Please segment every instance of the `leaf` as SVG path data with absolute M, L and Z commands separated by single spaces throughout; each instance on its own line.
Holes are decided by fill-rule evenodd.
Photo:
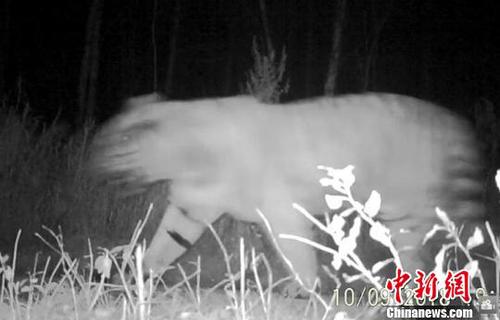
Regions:
M 466 246 L 467 249 L 470 250 L 474 248 L 483 244 L 484 242 L 484 237 L 482 231 L 477 227 L 475 227 L 474 232 L 472 236 L 468 238 Z
M 364 275 L 360 273 L 360 274 L 351 275 L 345 274 L 343 274 L 343 278 L 346 283 L 351 283 L 355 281 L 357 281 L 361 279 L 364 279 Z
M 355 181 L 355 177 L 353 173 L 354 167 L 353 165 L 349 165 L 342 169 L 337 171 L 339 177 L 343 182 L 346 188 L 348 189 L 353 185 Z
M 95 261 L 95 268 L 100 275 L 105 278 L 105 279 L 110 277 L 110 273 L 112 264 L 112 262 L 107 253 L 97 257 Z
M 336 170 L 331 167 L 322 165 L 318 165 L 317 168 L 317 169 L 322 170 L 327 172 L 325 173 L 329 176 L 334 176 L 334 171 Z
M 345 235 L 343 228 L 346 222 L 344 218 L 342 216 L 335 214 L 337 215 L 333 215 L 331 223 L 327 226 L 327 231 L 330 236 L 331 236 L 335 243 L 335 244 L 339 245 L 343 239 Z
M 437 215 L 443 223 L 446 228 L 446 229 L 450 231 L 455 230 L 455 225 L 449 218 L 446 212 L 437 207 L 436 208 L 435 210 Z
M 331 178 L 324 177 L 319 180 L 321 186 L 326 187 L 332 186 L 330 187 L 336 188 L 333 186 L 340 183 Z
M 9 282 L 14 280 L 14 276 L 13 278 L 14 273 L 11 267 L 9 266 L 7 266 L 3 268 L 3 277 Z
M 498 170 L 497 171 L 495 176 L 495 180 L 497 188 L 500 190 L 500 169 Z
M 446 231 L 446 227 L 445 229 L 443 226 L 436 224 L 434 224 L 431 230 L 426 233 L 422 242 L 423 245 L 430 239 L 439 231 Z
M 376 191 L 372 191 L 369 198 L 366 202 L 364 208 L 365 213 L 372 218 L 376 216 L 379 213 L 381 205 L 381 198 L 380 194 Z
M 359 216 L 354 219 L 353 226 L 350 228 L 348 236 L 342 239 L 341 243 L 339 245 L 339 253 L 340 253 L 342 257 L 354 252 L 354 251 L 357 246 L 357 245 L 356 239 L 359 237 L 361 225 L 361 219 Z
M 7 254 L 4 255 L 0 253 L 0 264 L 5 264 L 9 259 L 9 255 Z
M 452 244 L 444 244 L 434 258 L 435 266 L 433 270 L 440 284 L 443 283 L 446 276 L 445 272 L 443 271 L 446 266 L 445 261 L 445 255 L 447 250 L 454 247 L 456 245 Z
M 390 230 L 382 224 L 381 223 L 377 221 L 370 227 L 369 234 L 371 238 L 377 241 L 386 247 L 390 247 L 392 243 L 391 244 Z
M 342 265 L 343 260 L 341 258 L 339 254 L 335 253 L 334 252 L 333 257 L 331 263 L 332 267 L 337 271 L 339 271 Z
M 335 195 L 327 195 L 329 194 L 325 195 L 325 201 L 328 207 L 332 210 L 337 210 L 342 207 L 343 203 L 344 200 L 346 199 L 345 196 Z
M 380 270 L 394 261 L 394 258 L 389 258 L 384 260 L 376 262 L 372 267 L 371 270 L 372 274 L 375 274 L 379 272 Z

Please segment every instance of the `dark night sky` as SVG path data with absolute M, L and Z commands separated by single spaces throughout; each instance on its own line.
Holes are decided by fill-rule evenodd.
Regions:
M 462 109 L 483 96 L 498 105 L 500 101 L 498 86 L 500 70 L 498 63 L 500 52 L 497 1 L 411 1 L 380 1 L 356 0 L 348 2 L 343 32 L 338 93 L 363 92 L 361 67 L 366 59 L 367 46 L 381 20 L 385 21 L 378 39 L 372 79 L 367 90 L 395 92 L 418 96 Z M 258 0 L 157 0 L 155 26 L 158 63 L 158 88 L 164 91 L 175 16 L 180 20 L 176 36 L 172 88 L 168 94 L 171 98 L 181 98 L 237 94 L 243 86 L 246 74 L 252 66 L 252 38 L 263 39 L 264 29 Z M 59 108 L 70 122 L 77 111 L 77 92 L 90 0 L 39 2 L 4 0 L 1 15 L 3 21 L 2 54 L 3 68 L 0 90 L 12 97 L 16 91 L 18 79 L 22 79 L 24 93 L 34 109 L 51 117 Z M 153 91 L 153 50 L 151 30 L 155 0 L 104 0 L 99 47 L 99 67 L 97 85 L 97 116 L 110 115 L 124 98 Z M 332 0 L 266 0 L 267 14 L 273 46 L 279 50 L 284 46 L 287 53 L 287 74 L 290 80 L 290 90 L 285 99 L 294 99 L 322 94 L 330 54 L 336 2 Z M 175 4 L 180 4 L 177 17 Z

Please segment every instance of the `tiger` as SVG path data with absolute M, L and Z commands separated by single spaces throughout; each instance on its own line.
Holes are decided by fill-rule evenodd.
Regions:
M 144 255 L 144 269 L 160 273 L 185 252 L 187 245 L 195 242 L 206 228 L 224 213 L 229 213 L 237 220 L 262 223 L 256 208 L 266 216 L 277 244 L 305 284 L 311 286 L 316 278 L 318 265 L 314 249 L 307 245 L 279 237 L 280 233 L 312 238 L 311 223 L 291 207 L 296 202 L 312 213 L 322 214 L 328 210 L 324 198 L 325 191 L 318 182 L 322 175 L 318 165 L 342 168 L 351 165 L 355 168 L 356 182 L 352 191 L 355 199 L 367 200 L 372 190 L 378 191 L 382 198 L 380 218 L 389 229 L 396 247 L 401 249 L 401 261 L 411 269 L 421 268 L 424 262 L 419 248 L 424 234 L 438 221 L 435 212 L 435 206 L 445 209 L 454 220 L 467 221 L 481 216 L 481 158 L 476 138 L 468 121 L 447 109 L 413 97 L 387 93 L 366 93 L 331 97 L 319 97 L 277 104 L 267 104 L 247 95 L 178 101 L 161 101 L 155 94 L 129 99 L 123 111 L 109 120 L 98 130 L 91 147 L 91 165 L 95 173 L 140 186 L 166 180 L 170 182 L 168 195 L 169 204 Z

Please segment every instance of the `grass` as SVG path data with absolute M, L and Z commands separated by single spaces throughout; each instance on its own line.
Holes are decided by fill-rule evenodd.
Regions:
M 326 313 L 319 314 L 314 300 L 296 300 L 273 294 L 270 289 L 266 289 L 259 283 L 256 290 L 247 289 L 244 268 L 250 264 L 246 260 L 244 241 L 241 240 L 240 268 L 237 272 L 228 274 L 228 279 L 216 288 L 203 289 L 198 285 L 192 286 L 188 279 L 199 277 L 199 272 L 189 275 L 184 274 L 184 282 L 169 288 L 160 277 L 151 276 L 146 280 L 141 275 L 143 249 L 142 245 L 136 245 L 140 232 L 144 226 L 144 222 L 138 225 L 129 245 L 109 251 L 103 248 L 96 258 L 90 249 L 88 258 L 94 267 L 82 272 L 79 259 L 72 259 L 65 250 L 62 236 L 47 229 L 50 239 L 38 235 L 41 241 L 61 256 L 51 271 L 50 267 L 50 257 L 39 267 L 37 262 L 27 279 L 16 280 L 16 260 L 20 233 L 19 231 L 12 259 L 4 254 L 0 259 L 1 288 L 0 307 L 2 311 L 0 319 L 185 319 L 296 319 L 302 315 L 308 318 L 326 319 Z M 120 280 L 118 284 L 107 283 L 112 266 L 116 269 Z M 257 274 L 255 251 L 252 251 L 251 268 Z M 229 254 L 222 248 L 229 268 Z M 95 273 L 99 275 L 99 280 L 95 282 Z

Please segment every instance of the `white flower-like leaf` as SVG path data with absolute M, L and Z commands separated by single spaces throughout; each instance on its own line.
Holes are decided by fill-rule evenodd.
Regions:
M 455 229 L 455 225 L 449 218 L 446 212 L 437 207 L 436 207 L 435 211 L 440 220 L 441 220 L 446 228 L 450 231 Z
M 381 205 L 381 198 L 380 194 L 376 191 L 372 191 L 369 198 L 366 202 L 364 207 L 364 211 L 368 214 L 367 215 L 373 218 L 374 217 L 379 213 Z
M 479 227 L 475 227 L 474 232 L 472 236 L 468 238 L 466 246 L 467 249 L 470 250 L 474 248 L 483 244 L 484 242 L 484 237 L 482 232 L 480 228 Z
M 327 229 L 329 234 L 337 245 L 341 245 L 340 244 L 345 235 L 343 228 L 346 222 L 344 218 L 338 214 L 333 215 L 332 220 L 328 226 Z
M 388 228 L 386 227 L 381 223 L 377 221 L 370 227 L 369 233 L 370 237 L 375 240 L 377 241 L 386 247 L 390 247 L 391 245 L 391 241 L 390 232 Z
M 345 196 L 335 195 L 331 195 L 327 194 L 326 196 L 325 194 L 325 201 L 328 207 L 332 210 L 337 210 L 341 208 L 345 199 Z
M 105 279 L 110 277 L 112 262 L 107 253 L 98 256 L 95 261 L 94 267 L 101 276 L 105 278 Z
M 495 176 L 495 180 L 497 188 L 500 190 L 500 169 L 498 170 L 497 171 Z

